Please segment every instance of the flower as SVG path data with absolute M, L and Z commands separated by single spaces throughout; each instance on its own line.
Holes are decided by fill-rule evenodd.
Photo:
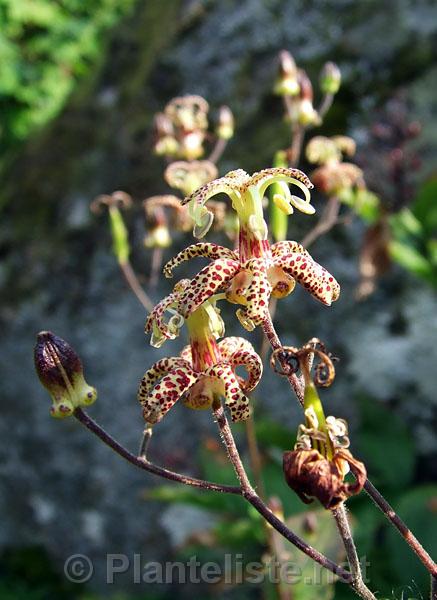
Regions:
M 171 157 L 176 157 L 187 160 L 195 160 L 204 154 L 204 143 L 208 126 L 208 116 L 209 106 L 206 100 L 199 96 L 191 95 L 171 99 L 165 108 L 163 113 L 158 113 L 155 118 L 155 154 Z
M 51 416 L 61 418 L 72 415 L 76 408 L 89 406 L 95 402 L 97 395 L 95 388 L 88 385 L 84 379 L 82 362 L 71 346 L 63 339 L 48 331 L 43 331 L 38 334 L 34 354 L 35 369 L 42 384 L 48 391 L 53 400 L 53 404 L 50 411 Z
M 164 175 L 164 179 L 171 187 L 182 191 L 184 195 L 188 195 L 201 186 L 217 177 L 218 171 L 216 166 L 211 162 L 206 159 L 201 161 L 176 161 L 167 166 Z
M 301 245 L 293 241 L 282 241 L 270 246 L 266 224 L 263 215 L 262 199 L 267 188 L 274 183 L 280 183 L 283 191 L 280 208 L 286 212 L 291 213 L 294 207 L 308 214 L 312 214 L 314 210 L 310 203 L 309 189 L 313 186 L 300 170 L 285 168 L 273 168 L 264 170 L 251 176 L 241 170 L 229 172 L 226 176 L 207 183 L 182 202 L 188 204 L 192 215 L 203 236 L 209 228 L 205 204 L 213 195 L 223 192 L 230 197 L 239 219 L 239 236 L 238 249 L 234 251 L 220 245 L 201 242 L 190 246 L 179 253 L 164 266 L 165 277 L 171 277 L 173 269 L 185 261 L 198 256 L 210 258 L 212 262 L 205 267 L 194 277 L 178 299 L 177 312 L 185 319 L 201 304 L 216 293 L 224 292 L 229 301 L 243 306 L 237 312 L 237 316 L 244 327 L 250 331 L 263 322 L 266 317 L 270 295 L 279 298 L 287 296 L 294 289 L 296 280 L 323 304 L 329 305 L 338 298 L 340 288 L 334 277 L 315 261 Z M 305 200 L 291 194 L 287 185 L 289 181 L 304 191 Z
M 301 424 L 298 429 L 297 440 L 293 451 L 285 452 L 283 456 L 283 470 L 287 483 L 306 504 L 312 502 L 313 498 L 317 498 L 325 508 L 333 509 L 350 496 L 360 492 L 367 478 L 366 470 L 364 464 L 354 458 L 348 448 L 350 444 L 347 421 L 330 416 L 326 417 L 315 384 L 326 387 L 331 384 L 335 376 L 335 371 L 331 358 L 320 341 L 315 338 L 299 349 L 291 347 L 278 348 L 272 355 L 271 364 L 275 367 L 275 358 L 281 358 L 295 373 L 299 368 L 305 381 L 304 402 L 305 424 Z M 350 469 L 355 477 L 355 482 L 347 483 L 343 480 Z M 319 361 L 315 368 L 314 382 L 310 374 L 311 367 L 314 360 Z
M 254 389 L 262 376 L 262 362 L 250 343 L 242 338 L 228 337 L 217 343 L 216 339 L 224 334 L 223 322 L 213 299 L 207 301 L 194 311 L 186 320 L 191 344 L 183 349 L 179 357 L 162 358 L 146 371 L 139 386 L 138 399 L 142 406 L 144 419 L 150 424 L 158 423 L 180 398 L 188 408 L 205 409 L 211 407 L 223 397 L 234 421 L 246 420 L 249 415 L 249 402 L 246 394 Z M 170 308 L 172 303 L 188 282 L 184 280 L 176 286 L 176 291 L 156 307 L 149 317 L 146 326 L 147 331 L 153 330 L 156 340 L 156 331 L 160 331 L 161 335 L 160 341 L 170 336 L 176 337 L 180 324 L 177 328 L 164 324 L 162 319 L 163 307 Z M 245 366 L 249 377 L 245 380 L 234 372 L 237 366 Z
M 354 186 L 365 187 L 363 177 L 363 172 L 357 165 L 347 162 L 342 162 L 342 154 L 349 156 L 353 156 L 355 152 L 355 144 L 354 140 L 346 136 L 336 136 L 329 138 L 322 136 L 316 136 L 309 141 L 306 150 L 306 155 L 309 162 L 321 165 L 311 173 L 312 179 L 319 190 L 330 195 L 342 195 L 349 192 Z

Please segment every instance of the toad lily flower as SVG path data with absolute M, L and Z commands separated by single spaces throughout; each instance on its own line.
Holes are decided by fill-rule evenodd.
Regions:
M 311 257 L 309 253 L 297 242 L 283 241 L 269 246 L 267 226 L 263 216 L 262 200 L 267 187 L 274 183 L 281 184 L 283 192 L 279 197 L 281 209 L 290 214 L 294 207 L 307 214 L 315 213 L 311 205 L 309 191 L 312 185 L 306 176 L 298 169 L 275 168 L 264 170 L 251 176 L 241 170 L 229 172 L 226 176 L 206 184 L 184 200 L 184 204 L 189 203 L 191 213 L 203 237 L 209 229 L 210 219 L 205 217 L 205 204 L 209 198 L 224 191 L 230 198 L 239 218 L 239 243 L 236 251 L 211 243 L 200 243 L 192 245 L 182 251 L 164 266 L 165 277 L 171 277 L 174 268 L 185 261 L 198 256 L 209 258 L 213 261 L 200 271 L 191 281 L 179 299 L 177 311 L 185 319 L 207 299 L 219 292 L 225 292 L 228 301 L 244 306 L 237 311 L 237 316 L 244 327 L 250 331 L 265 320 L 270 295 L 279 298 L 287 296 L 294 289 L 296 280 L 325 305 L 329 305 L 339 297 L 339 285 L 331 275 Z M 305 200 L 291 194 L 286 183 L 293 183 L 304 191 Z
M 210 300 L 204 303 L 186 319 L 191 344 L 185 348 L 178 357 L 164 358 L 155 363 L 144 375 L 138 391 L 138 399 L 143 408 L 143 416 L 149 424 L 158 423 L 180 398 L 186 406 L 193 409 L 207 409 L 224 397 L 233 421 L 246 420 L 250 414 L 247 394 L 254 389 L 262 376 L 262 362 L 249 342 L 241 338 L 229 337 L 217 343 L 216 339 L 223 334 L 223 323 L 214 302 Z M 245 380 L 235 373 L 237 366 L 244 366 L 249 376 Z M 149 316 L 149 329 L 153 327 L 151 322 L 157 318 L 161 309 Z M 178 288 L 172 297 L 178 296 Z

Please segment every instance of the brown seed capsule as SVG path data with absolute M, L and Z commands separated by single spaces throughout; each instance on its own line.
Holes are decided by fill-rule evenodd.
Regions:
M 61 338 L 48 331 L 41 331 L 37 337 L 37 341 L 34 351 L 34 359 L 36 371 L 43 386 L 47 389 L 53 400 L 53 404 L 50 411 L 52 416 L 60 418 L 72 415 L 75 409 L 82 406 L 88 406 L 96 400 L 97 394 L 95 389 L 87 384 L 84 378 L 82 362 L 71 346 Z
M 349 451 L 344 449 L 336 450 L 333 459 L 329 460 L 314 448 L 307 450 L 297 450 L 283 453 L 283 469 L 287 483 L 305 503 L 311 503 L 316 497 L 324 507 L 328 509 L 336 508 L 339 504 L 352 495 L 359 494 L 367 478 L 366 470 L 363 463 L 355 459 Z M 344 478 L 349 467 L 355 478 L 355 483 L 345 483 Z

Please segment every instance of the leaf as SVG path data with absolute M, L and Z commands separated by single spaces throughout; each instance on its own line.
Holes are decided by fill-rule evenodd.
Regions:
M 419 220 L 426 231 L 431 234 L 437 230 L 437 179 L 432 179 L 424 184 L 421 188 L 413 205 L 412 210 L 417 219 Z
M 246 510 L 244 499 L 238 497 L 216 492 L 183 486 L 177 484 L 173 485 L 169 484 L 155 487 L 144 491 L 141 497 L 146 500 L 154 500 L 169 503 L 176 503 L 176 502 L 208 509 L 215 511 L 219 513 L 228 511 L 232 514 L 239 506 L 239 512 L 245 512 Z
M 293 600 L 331 600 L 334 596 L 334 583 L 332 574 L 318 565 L 275 532 L 273 532 L 276 547 L 282 552 L 277 569 L 277 575 L 281 575 L 284 587 L 290 586 Z M 340 562 L 344 557 L 344 550 L 333 518 L 329 510 L 318 509 L 294 516 L 286 520 L 288 527 L 299 536 L 323 553 Z
M 378 486 L 389 487 L 393 488 L 406 486 L 412 480 L 415 458 L 414 446 L 411 435 L 402 420 L 392 411 L 388 410 L 385 406 L 370 399 L 363 399 L 360 404 L 362 421 L 360 430 L 356 434 L 355 438 L 357 450 L 354 454 L 365 463 L 370 479 Z
M 432 557 L 437 555 L 437 538 L 435 526 L 437 511 L 437 485 L 429 485 L 413 489 L 405 493 L 398 501 L 393 503 L 395 510 L 419 540 Z M 390 527 L 386 539 L 387 559 L 395 572 L 399 575 L 405 585 L 411 585 L 414 591 L 418 585 L 425 599 L 429 592 L 429 576 L 423 565 L 414 555 L 411 549 L 394 528 Z
M 391 257 L 402 266 L 409 271 L 415 274 L 428 279 L 433 279 L 433 271 L 431 263 L 416 249 L 409 244 L 396 241 L 391 241 L 389 245 L 389 249 Z

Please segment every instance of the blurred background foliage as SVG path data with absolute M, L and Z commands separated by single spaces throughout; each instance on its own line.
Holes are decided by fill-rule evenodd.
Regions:
M 0 127 L 0 169 L 18 143 L 23 141 L 58 115 L 78 82 L 103 56 L 107 37 L 105 33 L 126 14 L 133 5 L 133 0 L 91 0 L 85 3 L 78 0 L 64 0 L 57 2 L 46 0 L 0 0 L 0 110 L 3 118 Z
M 88 203 L 97 194 L 123 188 L 138 199 L 164 191 L 161 161 L 151 155 L 151 117 L 174 95 L 199 92 L 216 108 L 225 101 L 236 114 L 237 132 L 221 165 L 221 172 L 240 166 L 251 172 L 267 165 L 276 150 L 288 144 L 280 104 L 271 92 L 277 51 L 287 47 L 314 78 L 325 60 L 336 60 L 342 69 L 344 83 L 322 131 L 326 135 L 345 133 L 358 140 L 358 161 L 387 211 L 392 235 L 390 253 L 398 264 L 382 274 L 375 294 L 358 305 L 353 296 L 360 246 L 366 224 L 360 221 L 321 240 L 316 252 L 343 284 L 343 299 L 328 314 L 296 294 L 277 319 L 284 342 L 303 341 L 318 334 L 342 357 L 335 386 L 326 393 L 333 413 L 351 420 L 354 453 L 365 461 L 372 479 L 432 552 L 437 538 L 431 524 L 437 510 L 435 422 L 437 231 L 437 140 L 434 51 L 437 38 L 437 9 L 432 1 L 388 0 L 307 2 L 284 0 L 205 1 L 153 0 L 0 0 L 0 170 L 1 176 L 0 271 L 3 362 L 0 368 L 2 457 L 0 599 L 161 599 L 193 593 L 178 586 L 140 590 L 127 577 L 114 592 L 104 590 L 104 552 L 141 552 L 144 560 L 178 560 L 196 553 L 202 561 L 221 559 L 224 552 L 243 552 L 248 560 L 262 556 L 262 522 L 239 501 L 144 480 L 70 424 L 49 423 L 46 400 L 33 375 L 30 352 L 36 330 L 50 327 L 82 349 L 91 380 L 102 393 L 94 412 L 116 435 L 135 448 L 142 430 L 135 394 L 138 379 L 158 354 L 147 349 L 143 333 L 144 314 L 124 286 L 111 257 L 106 227 L 89 216 Z M 363 494 L 350 502 L 359 551 L 371 562 L 369 574 L 381 598 L 426 598 L 427 582 L 421 567 Z M 299 418 L 296 408 L 287 405 L 283 383 L 267 376 L 257 404 L 257 429 L 265 463 L 265 483 L 268 493 L 279 497 L 294 528 L 304 528 L 303 507 L 284 485 L 278 460 L 283 451 L 290 448 Z M 163 464 L 221 481 L 234 480 L 207 417 L 185 411 L 163 423 L 154 451 Z M 421 124 L 422 134 L 407 146 L 421 161 L 406 166 L 408 181 L 394 182 L 391 173 L 394 146 L 371 133 L 375 123 L 388 123 L 387 110 L 394 100 L 406 109 L 408 118 Z M 68 584 L 62 574 L 63 560 L 76 551 L 91 555 L 96 565 L 96 578 L 86 587 Z M 141 245 L 143 229 L 138 205 L 128 218 L 134 249 L 133 260 L 147 283 L 150 259 Z M 202 596 L 238 599 L 268 597 L 271 591 L 248 586 L 203 587 Z M 307 586 L 295 586 L 293 599 L 333 597 L 333 588 L 308 596 Z M 290 238 L 299 239 L 310 223 L 298 218 L 290 224 Z M 330 533 L 317 539 L 320 549 L 334 554 Z M 337 584 L 335 599 L 350 598 L 352 594 Z M 157 300 L 169 291 L 165 283 L 152 292 Z M 317 527 L 324 532 L 324 516 L 314 508 Z M 120 348 L 128 360 L 120 364 Z M 177 250 L 186 242 L 175 238 Z M 314 197 L 319 210 L 324 200 Z

